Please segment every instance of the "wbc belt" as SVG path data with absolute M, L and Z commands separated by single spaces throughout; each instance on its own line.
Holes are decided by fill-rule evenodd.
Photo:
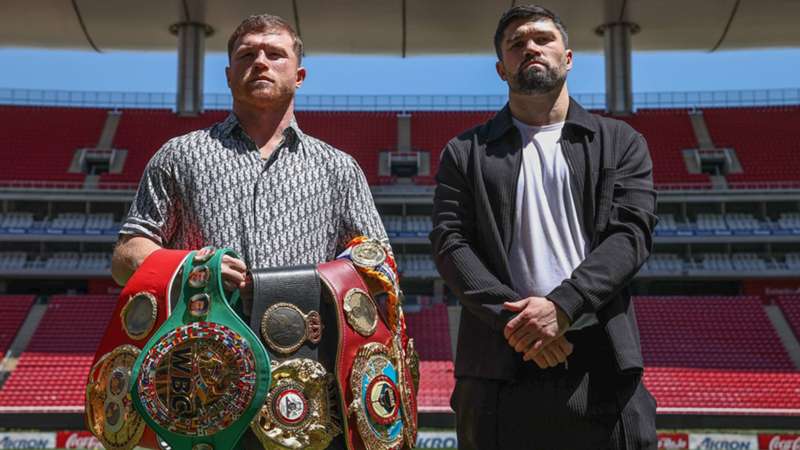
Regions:
M 404 440 L 403 427 L 403 415 L 399 388 L 400 374 L 397 366 L 392 357 L 392 335 L 384 320 L 379 315 L 378 308 L 362 278 L 349 260 L 340 259 L 331 262 L 320 264 L 318 268 L 321 278 L 330 291 L 336 308 L 339 339 L 336 357 L 335 375 L 340 397 L 346 443 L 349 449 L 390 450 L 402 448 Z
M 149 255 L 128 281 L 119 296 L 117 305 L 97 350 L 87 383 L 85 406 L 87 427 L 101 442 L 106 449 L 119 450 L 129 450 L 136 446 L 158 449 L 156 433 L 148 427 L 133 407 L 130 394 L 131 374 L 134 362 L 147 340 L 170 314 L 171 284 L 180 288 L 180 275 L 177 284 L 173 281 L 189 251 L 161 249 Z
M 255 335 L 230 307 L 238 301 L 238 289 L 229 299 L 222 288 L 221 267 L 223 255 L 238 257 L 232 250 L 205 248 L 190 254 L 183 262 L 180 296 L 170 317 L 162 324 L 145 345 L 134 364 L 131 379 L 131 395 L 134 406 L 144 420 L 173 450 L 228 450 L 234 447 L 264 402 L 270 381 L 269 357 Z

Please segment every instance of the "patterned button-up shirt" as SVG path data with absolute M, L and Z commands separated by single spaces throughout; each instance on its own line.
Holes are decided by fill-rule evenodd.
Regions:
M 250 268 L 261 268 L 318 263 L 334 259 L 352 237 L 363 234 L 389 243 L 363 172 L 352 157 L 328 144 L 303 133 L 294 120 L 284 131 L 282 142 L 267 160 L 262 159 L 256 146 L 240 125 L 235 115 L 231 114 L 224 121 L 170 140 L 152 157 L 145 170 L 132 206 L 120 232 L 126 235 L 143 235 L 168 248 L 196 249 L 208 245 L 234 248 Z

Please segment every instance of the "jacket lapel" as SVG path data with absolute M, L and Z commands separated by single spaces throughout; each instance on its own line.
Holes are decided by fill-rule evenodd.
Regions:
M 496 247 L 499 259 L 500 278 L 506 282 L 510 282 L 510 272 L 508 260 L 508 255 L 513 235 L 513 226 L 515 218 L 517 182 L 522 160 L 521 138 L 516 128 L 513 124 L 509 108 L 507 104 L 490 122 L 487 138 L 484 149 L 479 155 L 478 168 L 480 166 L 482 186 L 488 211 L 491 215 L 491 226 L 493 234 L 497 236 Z

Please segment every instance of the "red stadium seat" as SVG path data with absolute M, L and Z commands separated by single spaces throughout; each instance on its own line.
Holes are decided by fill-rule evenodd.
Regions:
M 26 350 L 21 354 L 16 366 L 0 391 L 0 408 L 19 407 L 29 408 L 34 407 L 62 408 L 70 410 L 83 407 L 86 380 L 95 352 L 116 304 L 116 298 L 108 296 L 56 296 L 51 299 L 47 309 Z
M 733 148 L 743 168 L 743 173 L 727 175 L 730 182 L 755 182 L 800 181 L 800 164 L 796 154 L 800 151 L 800 141 L 797 137 L 797 125 L 800 121 L 800 106 L 784 107 L 716 108 L 703 109 L 705 121 L 715 146 Z

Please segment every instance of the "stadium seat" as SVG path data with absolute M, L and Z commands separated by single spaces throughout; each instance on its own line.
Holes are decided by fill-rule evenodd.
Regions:
M 408 335 L 414 339 L 416 348 L 420 356 L 420 386 L 418 396 L 418 402 L 420 410 L 425 412 L 444 411 L 450 411 L 449 400 L 455 381 L 453 373 L 453 357 L 452 353 L 448 319 L 447 306 L 440 303 L 420 310 L 416 312 L 405 312 Z
M 647 142 L 653 162 L 653 176 L 655 184 L 691 183 L 700 187 L 710 187 L 710 180 L 707 174 L 690 174 L 686 169 L 682 150 L 697 148 L 698 144 L 691 123 L 688 109 L 640 109 L 633 115 L 619 118 L 626 122 L 643 135 Z
M 800 120 L 800 106 L 783 106 L 781 107 L 705 108 L 703 114 L 710 134 L 716 147 L 726 147 L 734 149 L 743 169 L 743 173 L 727 175 L 727 180 L 734 183 L 790 181 L 800 181 L 800 161 L 797 157 L 800 144 L 795 131 Z
M 431 177 L 418 179 L 417 182 L 421 184 L 434 184 L 436 180 L 432 177 L 437 173 L 441 152 L 450 139 L 463 132 L 492 118 L 497 113 L 494 111 L 416 111 L 411 113 L 411 145 L 414 150 L 430 151 Z
M 75 151 L 82 148 L 90 148 L 96 145 L 100 136 L 107 114 L 107 110 L 95 108 L 19 106 L 0 106 L 0 120 L 6 129 L 14 131 L 4 135 L 0 152 L 0 167 L 14 169 L 0 171 L 0 180 L 38 180 L 82 182 L 86 176 L 81 173 L 68 173 Z
M 718 413 L 734 413 L 758 408 L 787 409 L 800 409 L 800 374 L 794 367 L 764 311 L 760 298 L 751 296 L 731 297 L 708 296 L 704 297 L 639 297 L 634 299 L 640 331 L 645 367 L 645 383 L 657 399 L 659 407 L 690 413 L 710 408 L 719 409 Z
M 51 412 L 60 410 L 69 411 L 80 410 L 83 406 L 86 379 L 97 347 L 116 304 L 116 299 L 108 296 L 56 296 L 51 298 L 46 311 L 28 346 L 20 356 L 16 366 L 0 391 L 0 407 L 5 412 L 13 413 L 14 408 L 29 410 L 39 408 Z
M 0 358 L 4 357 L 26 317 L 34 301 L 34 296 L 30 295 L 23 296 L 5 295 L 0 295 Z

